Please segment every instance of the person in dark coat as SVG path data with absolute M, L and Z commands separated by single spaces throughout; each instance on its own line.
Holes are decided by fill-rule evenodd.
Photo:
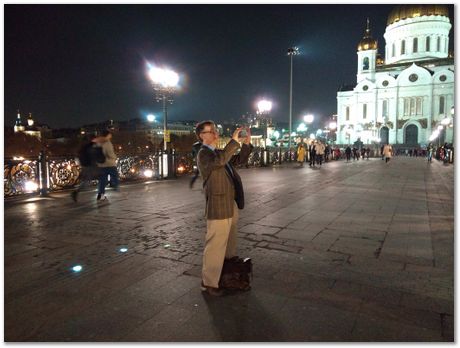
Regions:
M 345 153 L 347 162 L 349 162 L 351 158 L 351 155 L 352 151 L 350 147 L 351 146 L 347 146 L 346 150 L 345 148 Z

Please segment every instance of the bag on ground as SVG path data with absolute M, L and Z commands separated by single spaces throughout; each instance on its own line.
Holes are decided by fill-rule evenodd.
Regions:
M 225 259 L 219 283 L 219 287 L 222 288 L 234 290 L 250 290 L 250 283 L 252 276 L 252 261 L 249 257 L 244 259 L 237 256 L 230 259 Z

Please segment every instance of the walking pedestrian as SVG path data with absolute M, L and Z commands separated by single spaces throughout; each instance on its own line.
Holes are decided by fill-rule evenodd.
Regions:
M 71 196 L 74 201 L 77 202 L 79 192 L 86 189 L 90 185 L 93 180 L 97 180 L 100 175 L 100 171 L 97 165 L 98 162 L 104 162 L 105 160 L 102 152 L 98 152 L 98 138 L 95 135 L 89 136 L 81 147 L 79 151 L 78 157 L 79 163 L 81 170 L 78 177 L 79 183 L 76 187 L 71 193 Z
M 321 167 L 323 159 L 323 158 L 325 151 L 325 147 L 323 143 L 322 142 L 318 140 L 317 144 L 316 145 L 316 163 Z
M 353 156 L 353 160 L 356 161 L 354 160 L 359 160 L 358 149 L 355 147 L 352 148 Z
M 224 294 L 224 289 L 219 288 L 219 282 L 223 266 L 225 260 L 236 256 L 237 240 L 238 209 L 244 209 L 244 193 L 241 179 L 235 167 L 237 165 L 246 163 L 253 147 L 250 142 L 251 138 L 248 128 L 239 155 L 234 153 L 240 148 L 239 139 L 242 128 L 237 128 L 234 132 L 231 139 L 223 150 L 216 149 L 219 138 L 217 127 L 213 121 L 203 121 L 198 124 L 195 131 L 197 136 L 203 144 L 197 155 L 197 163 L 203 181 L 203 185 L 206 198 L 206 208 L 205 213 L 207 220 L 207 230 L 203 257 L 202 280 L 201 290 L 212 296 L 220 296 Z
M 303 167 L 305 160 L 305 152 L 306 154 L 305 148 L 303 142 L 301 142 L 298 144 L 297 153 L 297 162 L 299 162 L 299 166 L 302 167 Z
M 431 142 L 430 142 L 427 147 L 427 160 L 430 164 L 432 162 L 433 148 L 433 146 Z
M 388 163 L 390 160 L 392 156 L 392 146 L 390 144 L 386 144 L 384 147 L 383 151 L 385 159 L 385 163 Z
M 345 153 L 347 162 L 349 162 L 351 158 L 351 155 L 352 151 L 349 145 L 348 145 L 345 150 Z
M 367 147 L 365 151 L 367 161 L 368 160 L 369 160 L 370 151 L 371 151 L 369 147 Z
M 108 177 L 110 174 L 110 181 L 115 190 L 118 191 L 119 180 L 118 179 L 118 173 L 116 165 L 117 157 L 114 151 L 113 145 L 111 141 L 112 137 L 112 133 L 108 130 L 104 130 L 101 134 L 102 139 L 98 146 L 102 146 L 102 151 L 105 157 L 105 161 L 102 163 L 97 163 L 101 170 L 101 174 L 98 185 L 97 202 L 107 201 L 107 197 L 105 195 L 105 189 L 107 185 L 108 181 Z
M 384 145 L 382 145 L 380 149 L 381 160 L 384 160 L 384 151 L 383 153 L 384 149 Z
M 311 167 L 315 167 L 316 155 L 316 141 L 311 141 L 310 145 L 309 146 L 309 166 Z

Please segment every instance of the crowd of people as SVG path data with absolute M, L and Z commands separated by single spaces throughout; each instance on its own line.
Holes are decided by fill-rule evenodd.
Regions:
M 308 162 L 310 167 L 322 166 L 323 163 L 332 160 L 337 160 L 345 158 L 348 163 L 353 157 L 353 160 L 365 159 L 369 159 L 371 152 L 370 147 L 365 147 L 359 148 L 355 146 L 351 147 L 349 144 L 343 151 L 337 146 L 333 149 L 330 144 L 326 144 L 319 140 L 315 140 L 307 144 L 300 142 L 297 144 L 296 155 L 296 160 L 299 164 L 299 166 L 303 166 L 305 162 Z

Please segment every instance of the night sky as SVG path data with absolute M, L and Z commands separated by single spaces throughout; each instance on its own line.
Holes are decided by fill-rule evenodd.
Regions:
M 120 120 L 143 117 L 151 111 L 161 117 L 161 106 L 155 102 L 152 88 L 146 73 L 146 61 L 167 66 L 180 73 L 183 85 L 169 109 L 169 121 L 213 119 L 219 121 L 238 117 L 244 113 L 255 110 L 255 101 L 262 96 L 274 101 L 273 118 L 277 121 L 288 121 L 289 109 L 289 59 L 286 54 L 287 48 L 298 45 L 303 55 L 294 57 L 293 122 L 306 112 L 315 114 L 317 122 L 336 112 L 336 95 L 339 85 L 356 83 L 357 45 L 364 33 L 367 16 L 370 20 L 373 37 L 378 39 L 380 53 L 384 56 L 384 33 L 388 16 L 394 5 L 353 4 L 349 5 L 311 5 L 307 4 L 287 5 L 264 4 L 252 5 L 201 5 L 197 4 L 155 5 L 4 5 L 5 29 L 4 57 L 5 115 L 5 126 L 13 125 L 18 107 L 25 117 L 31 111 L 37 122 L 47 124 L 53 128 L 78 126 L 109 119 Z M 453 47 L 453 28 L 449 45 Z M 452 24 L 453 6 L 450 10 Z

